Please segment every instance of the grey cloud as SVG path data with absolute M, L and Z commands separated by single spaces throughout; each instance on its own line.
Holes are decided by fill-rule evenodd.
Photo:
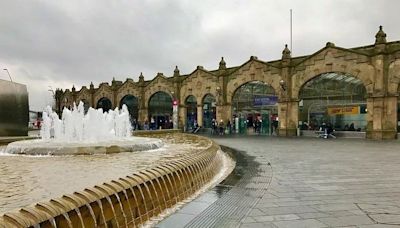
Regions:
M 73 1 L 65 0 L 45 1 L 2 0 L 0 19 L 0 65 L 8 68 L 19 81 L 35 87 L 30 94 L 33 107 L 41 108 L 40 99 L 49 84 L 54 88 L 88 85 L 92 81 L 96 85 L 103 81 L 111 81 L 112 77 L 121 80 L 130 77 L 136 80 L 142 71 L 147 79 L 153 78 L 158 71 L 172 76 L 174 66 L 178 65 L 182 73 L 191 73 L 198 64 L 208 69 L 216 69 L 221 56 L 225 57 L 228 66 L 240 65 L 253 54 L 264 60 L 272 60 L 280 58 L 285 43 L 289 43 L 289 8 L 294 10 L 293 33 L 294 55 L 311 54 L 324 46 L 327 41 L 335 42 L 337 46 L 350 47 L 373 43 L 378 26 L 382 24 L 389 40 L 400 40 L 400 29 L 397 25 L 400 16 L 396 11 L 400 6 L 400 2 L 395 0 L 359 0 L 291 1 L 287 0 L 277 1 L 254 0 L 250 1 L 212 1 L 158 0 L 138 1 L 99 1 L 95 0 Z M 3 71 L 0 76 L 6 76 Z

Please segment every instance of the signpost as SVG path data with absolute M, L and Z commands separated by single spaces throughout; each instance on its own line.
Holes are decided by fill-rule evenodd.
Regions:
M 178 109 L 179 101 L 177 100 L 173 100 L 173 119 L 172 117 L 173 121 L 172 119 L 173 123 L 173 129 L 178 129 Z

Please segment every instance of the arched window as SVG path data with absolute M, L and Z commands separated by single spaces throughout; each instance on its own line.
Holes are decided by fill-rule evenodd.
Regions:
M 191 95 L 187 97 L 185 102 L 186 110 L 186 116 L 187 118 L 186 127 L 188 130 L 192 130 L 195 126 L 197 123 L 197 103 L 196 98 L 192 95 Z
M 338 131 L 366 131 L 367 119 L 366 90 L 361 80 L 347 74 L 341 73 L 324 73 L 312 79 L 303 85 L 299 94 L 299 125 L 302 130 L 317 130 L 324 124 L 329 126 Z
M 207 128 L 211 128 L 212 126 L 212 121 L 216 119 L 216 99 L 212 94 L 208 94 L 204 96 L 203 101 L 203 127 Z
M 138 118 L 138 109 L 139 111 L 138 104 L 138 100 L 135 96 L 131 95 L 126 95 L 121 99 L 119 107 L 121 109 L 124 104 L 127 106 L 131 119 L 131 121 L 137 120 Z
M 104 112 L 108 112 L 112 107 L 112 103 L 111 100 L 105 97 L 102 97 L 102 98 L 98 100 L 96 107 L 97 109 L 102 108 Z
M 159 129 L 160 127 L 163 129 L 168 129 L 173 127 L 172 119 L 173 109 L 172 98 L 168 93 L 160 91 L 152 95 L 149 101 L 148 107 L 149 111 L 149 115 L 150 127 L 154 129 Z
M 277 104 L 278 98 L 272 86 L 260 81 L 251 81 L 237 88 L 233 95 L 232 101 L 232 105 L 234 125 L 234 129 L 239 133 L 245 133 L 270 134 L 276 132 L 278 125 L 278 115 Z

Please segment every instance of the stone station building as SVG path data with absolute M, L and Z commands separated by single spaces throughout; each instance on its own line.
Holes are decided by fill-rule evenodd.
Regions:
M 312 106 L 318 101 L 324 100 L 323 89 L 319 89 L 317 93 L 313 93 L 313 98 L 303 96 L 307 84 L 317 79 L 330 80 L 332 85 L 339 82 L 354 86 L 347 90 L 348 94 L 339 99 L 329 94 L 330 100 L 319 106 L 327 112 L 335 111 L 343 114 L 341 118 L 346 117 L 346 113 L 343 108 L 347 107 L 360 116 L 365 123 L 359 130 L 366 132 L 366 137 L 373 139 L 391 139 L 396 138 L 399 124 L 400 60 L 400 41 L 386 42 L 386 35 L 380 26 L 373 45 L 351 48 L 338 47 L 329 41 L 322 49 L 308 56 L 292 57 L 289 49 L 285 46 L 281 59 L 267 62 L 260 60 L 254 56 L 240 66 L 228 67 L 222 57 L 217 70 L 208 70 L 199 65 L 191 74 L 181 75 L 177 66 L 170 78 L 159 72 L 153 80 L 145 81 L 144 76 L 140 74 L 139 81 L 135 82 L 129 78 L 124 82 L 113 79 L 111 85 L 102 82 L 97 89 L 91 82 L 89 88 L 83 86 L 79 91 L 74 88 L 56 91 L 56 109 L 61 114 L 63 107 L 71 107 L 74 102 L 83 101 L 87 107 L 102 107 L 105 111 L 111 108 L 120 107 L 124 103 L 128 105 L 133 118 L 137 119 L 140 124 L 154 117 L 157 122 L 164 123 L 159 127 L 166 128 L 172 127 L 166 123 L 172 123 L 173 108 L 177 114 L 177 127 L 182 128 L 186 127 L 188 122 L 194 122 L 204 127 L 208 127 L 212 119 L 235 122 L 234 118 L 240 115 L 267 113 L 266 121 L 273 119 L 278 123 L 278 134 L 282 136 L 294 136 L 302 123 L 310 124 L 314 114 Z M 258 98 L 264 108 L 248 111 L 245 107 L 241 107 L 241 95 L 236 92 L 245 85 L 249 85 L 267 88 Z M 353 96 L 359 96 L 358 102 L 353 102 Z M 313 99 L 314 103 L 310 103 L 306 99 Z M 254 92 L 250 98 L 257 97 Z M 253 106 L 257 106 L 255 99 Z

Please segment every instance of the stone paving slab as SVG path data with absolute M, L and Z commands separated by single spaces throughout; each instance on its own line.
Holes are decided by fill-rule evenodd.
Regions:
M 236 173 L 236 182 L 228 180 L 225 186 L 230 186 L 217 197 L 207 201 L 209 205 L 203 204 L 203 210 L 194 217 L 190 217 L 182 227 L 324 227 L 358 227 L 362 228 L 389 227 L 400 227 L 400 141 L 370 141 L 362 139 L 339 139 L 331 140 L 304 138 L 253 137 L 226 137 L 214 138 L 218 143 L 236 149 L 240 155 L 239 159 L 242 166 Z M 179 211 L 162 222 L 157 227 L 178 227 L 168 225 L 167 221 L 172 221 L 184 212 Z M 206 198 L 213 195 L 209 193 L 205 193 Z

